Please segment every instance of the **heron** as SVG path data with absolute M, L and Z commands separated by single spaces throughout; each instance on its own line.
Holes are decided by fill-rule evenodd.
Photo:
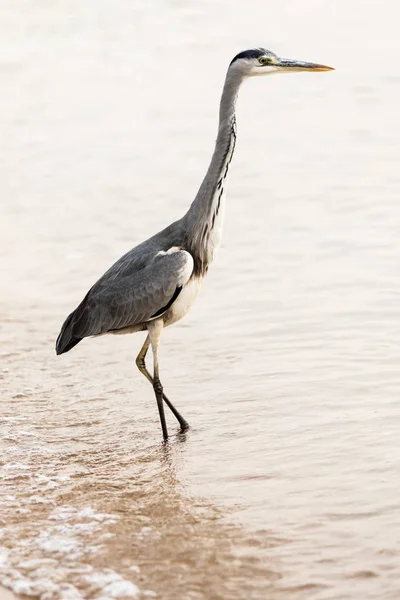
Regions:
M 136 359 L 137 368 L 153 386 L 164 440 L 168 440 L 168 431 L 165 417 L 164 402 L 179 422 L 181 432 L 189 428 L 188 423 L 166 396 L 160 378 L 158 350 L 163 329 L 175 323 L 185 316 L 195 300 L 216 251 L 220 244 L 224 217 L 226 180 L 234 152 L 237 134 L 235 108 L 239 89 L 244 80 L 250 77 L 282 73 L 331 71 L 331 67 L 320 64 L 283 58 L 264 48 L 256 48 L 241 52 L 234 57 L 228 68 L 220 102 L 218 131 L 214 151 L 207 172 L 193 201 L 184 216 L 129 251 L 113 264 L 90 289 L 78 307 L 66 318 L 56 342 L 56 355 L 65 354 L 85 338 L 107 334 L 121 334 L 147 331 L 146 339 Z M 147 368 L 145 359 L 150 345 L 153 356 L 153 376 Z

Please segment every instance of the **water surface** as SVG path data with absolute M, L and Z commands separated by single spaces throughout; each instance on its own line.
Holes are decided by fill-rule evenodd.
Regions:
M 20 1 L 3 8 L 0 115 L 1 246 L 0 349 L 1 407 L 0 582 L 15 593 L 50 599 L 157 597 L 165 599 L 397 600 L 400 581 L 399 441 L 400 229 L 398 150 L 400 144 L 397 9 L 396 2 L 283 3 L 204 1 L 189 7 L 183 2 L 58 2 L 30 5 Z M 134 366 L 142 335 L 86 340 L 65 356 L 55 358 L 54 342 L 63 320 L 107 267 L 125 251 L 182 214 L 194 196 L 210 157 L 216 130 L 217 105 L 227 64 L 236 52 L 260 43 L 285 56 L 331 64 L 337 71 L 251 80 L 243 88 L 238 107 L 238 146 L 231 170 L 223 244 L 196 305 L 186 319 L 164 333 L 160 358 L 165 389 L 193 426 L 186 436 L 178 436 L 170 419 L 171 441 L 163 447 L 153 392 Z

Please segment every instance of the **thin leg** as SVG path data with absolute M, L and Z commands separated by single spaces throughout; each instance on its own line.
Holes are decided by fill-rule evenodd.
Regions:
M 148 329 L 150 341 L 152 347 L 154 367 L 153 386 L 156 398 L 161 424 L 164 440 L 168 440 L 168 432 L 165 417 L 163 399 L 163 388 L 159 376 L 158 351 L 159 343 L 163 326 L 163 321 L 160 319 L 149 324 Z
M 163 388 L 158 376 L 154 376 L 153 388 L 155 392 L 157 404 L 159 412 L 160 419 L 163 435 L 164 440 L 168 440 L 168 433 L 166 421 L 165 416 L 163 400 Z
M 145 358 L 147 354 L 148 349 L 150 345 L 150 336 L 148 335 L 137 357 L 136 362 L 138 368 L 142 374 L 146 377 L 149 382 L 153 385 L 153 379 L 147 369 L 145 362 Z M 174 406 L 166 396 L 163 391 L 163 399 L 165 403 L 170 409 L 178 421 L 180 425 L 182 431 L 189 429 L 189 424 Z

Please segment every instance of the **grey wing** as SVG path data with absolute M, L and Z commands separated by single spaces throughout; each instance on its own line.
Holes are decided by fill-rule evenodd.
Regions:
M 85 337 L 122 329 L 146 322 L 162 314 L 177 296 L 182 288 L 189 280 L 192 274 L 194 264 L 191 254 L 179 248 L 172 248 L 166 252 L 158 252 L 149 264 L 131 275 L 117 277 L 107 285 L 92 288 L 79 306 L 66 320 L 57 341 L 56 349 L 59 354 L 65 351 L 79 340 Z
M 137 271 L 142 269 L 150 264 L 159 251 L 167 251 L 172 247 L 179 247 L 182 239 L 182 231 L 181 220 L 179 220 L 127 252 L 114 263 L 102 276 L 93 287 L 100 287 L 107 285 L 123 276 L 131 276 Z

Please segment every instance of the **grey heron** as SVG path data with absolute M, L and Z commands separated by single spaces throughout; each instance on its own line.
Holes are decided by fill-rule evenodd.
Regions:
M 158 349 L 163 328 L 175 323 L 187 313 L 194 301 L 221 239 L 225 199 L 225 184 L 236 141 L 236 129 L 235 106 L 239 89 L 243 81 L 249 77 L 284 72 L 291 73 L 301 71 L 331 71 L 331 67 L 319 64 L 281 58 L 263 47 L 244 51 L 235 56 L 229 65 L 220 102 L 218 132 L 213 155 L 208 169 L 197 194 L 185 215 L 158 233 L 129 251 L 113 264 L 91 288 L 77 308 L 66 318 L 56 342 L 56 354 L 66 353 L 85 337 L 102 335 L 108 333 L 130 333 L 147 330 L 147 336 L 135 362 L 139 369 L 152 385 L 154 390 L 164 439 L 168 439 L 163 400 L 177 418 L 182 431 L 188 429 L 188 424 L 164 393 L 159 372 Z M 153 352 L 153 377 L 147 369 L 145 359 L 150 344 Z

